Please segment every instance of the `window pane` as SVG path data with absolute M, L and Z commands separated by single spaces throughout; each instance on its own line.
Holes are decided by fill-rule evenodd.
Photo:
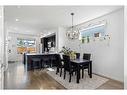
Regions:
M 18 53 L 23 54 L 21 53 L 28 52 L 36 52 L 36 47 L 35 40 L 26 39 L 22 39 L 18 38 L 17 41 L 17 49 Z
M 89 28 L 85 30 L 82 30 L 81 33 L 82 38 L 83 37 L 88 37 L 86 36 L 93 37 L 94 37 L 95 32 L 96 33 L 100 33 L 102 37 L 103 35 L 104 37 L 105 31 L 105 25 L 101 25 L 103 26 L 92 27 L 94 28 Z

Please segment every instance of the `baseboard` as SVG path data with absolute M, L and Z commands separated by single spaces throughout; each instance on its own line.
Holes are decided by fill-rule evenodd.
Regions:
M 108 77 L 106 76 L 94 73 L 93 74 L 106 78 L 110 80 L 113 80 L 117 82 L 125 84 L 124 83 L 124 82 L 119 81 Z

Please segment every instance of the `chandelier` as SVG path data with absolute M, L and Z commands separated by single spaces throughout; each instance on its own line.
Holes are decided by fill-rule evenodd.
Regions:
M 71 13 L 72 19 L 72 24 L 71 28 L 67 31 L 66 36 L 70 39 L 78 39 L 79 38 L 79 34 L 80 34 L 78 30 L 78 29 L 75 28 L 73 24 L 73 19 L 74 13 Z

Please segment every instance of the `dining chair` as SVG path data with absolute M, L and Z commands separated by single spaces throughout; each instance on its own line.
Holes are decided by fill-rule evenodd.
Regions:
M 62 69 L 64 68 L 64 64 L 63 63 L 62 65 L 63 61 L 61 58 L 60 54 L 56 54 L 58 55 L 55 55 L 56 59 L 56 65 L 57 63 L 56 68 L 57 66 L 56 75 L 59 71 L 60 69 L 60 78 L 62 74 Z
M 80 59 L 80 53 L 76 53 L 76 59 Z
M 82 72 L 82 79 L 84 76 L 84 69 L 88 69 L 88 74 L 89 72 L 89 63 L 81 66 Z M 85 53 L 83 55 L 83 59 L 90 60 L 91 56 L 91 54 Z
M 91 54 L 85 53 L 83 55 L 83 59 L 90 60 L 91 56 Z
M 63 55 L 64 67 L 64 80 L 66 77 L 66 72 L 69 72 L 70 77 L 69 78 L 69 82 L 71 82 L 71 77 L 74 71 L 75 73 L 77 70 L 77 68 L 71 64 L 70 57 L 66 55 Z

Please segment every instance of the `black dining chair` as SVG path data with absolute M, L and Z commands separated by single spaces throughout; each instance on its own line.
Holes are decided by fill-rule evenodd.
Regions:
M 56 75 L 59 71 L 60 73 L 60 78 L 62 74 L 62 70 L 64 67 L 63 60 L 61 58 L 60 54 L 56 54 L 58 55 L 55 55 L 56 61 L 56 68 L 57 66 Z
M 89 63 L 81 66 L 82 72 L 82 79 L 84 76 L 84 69 L 88 69 L 88 74 L 89 72 Z M 83 55 L 83 59 L 90 60 L 91 56 L 91 54 L 85 53 Z
M 91 56 L 91 54 L 85 53 L 83 55 L 83 59 L 90 60 Z
M 70 60 L 70 57 L 66 55 L 63 55 L 64 67 L 64 80 L 66 77 L 66 72 L 69 72 L 70 77 L 69 78 L 69 82 L 71 82 L 71 77 L 74 71 L 75 73 L 77 70 L 78 69 L 74 66 L 72 64 Z
M 80 53 L 76 53 L 76 59 L 80 59 Z

